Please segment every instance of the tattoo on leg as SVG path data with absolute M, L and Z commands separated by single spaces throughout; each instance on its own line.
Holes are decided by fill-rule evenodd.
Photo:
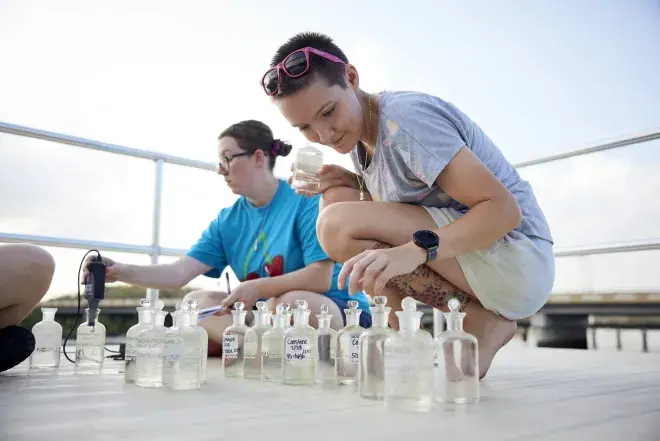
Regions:
M 423 263 L 411 273 L 400 275 L 389 280 L 386 286 L 394 288 L 398 290 L 405 296 L 410 296 L 423 303 L 436 309 L 447 310 L 447 302 L 452 298 L 457 298 L 460 302 L 460 311 L 463 312 L 472 299 Z M 372 249 L 380 249 L 391 248 L 390 245 L 380 242 L 376 242 Z

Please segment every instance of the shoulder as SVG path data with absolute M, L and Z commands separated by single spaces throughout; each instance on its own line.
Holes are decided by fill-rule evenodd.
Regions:
M 455 125 L 463 126 L 464 122 L 464 115 L 455 105 L 436 96 L 420 92 L 410 91 L 385 91 L 381 93 L 380 115 L 385 118 L 387 124 L 395 124 L 403 128 L 431 125 L 443 120 Z
M 295 215 L 305 208 L 315 204 L 318 206 L 320 195 L 308 196 L 297 194 L 295 190 L 284 180 L 280 180 L 280 188 L 278 189 L 277 206 L 284 207 L 287 209 L 279 211 L 286 215 L 291 216 Z

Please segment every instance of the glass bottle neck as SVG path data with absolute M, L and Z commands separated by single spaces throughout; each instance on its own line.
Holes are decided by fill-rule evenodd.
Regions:
M 284 328 L 285 326 L 285 322 L 288 317 L 287 315 L 277 314 L 273 316 L 273 328 Z
M 245 324 L 245 320 L 247 312 L 248 311 L 232 311 L 233 325 L 236 326 L 244 326 Z
M 422 312 L 418 311 L 397 311 L 396 314 L 398 318 L 400 331 L 402 333 L 413 333 L 419 331 L 421 323 Z
M 294 315 L 294 325 L 297 326 L 307 326 L 308 324 L 309 316 L 310 312 L 308 311 L 304 311 L 306 312 L 295 312 Z
M 42 308 L 42 320 L 45 321 L 54 321 L 55 314 L 56 312 L 56 308 Z
M 450 319 L 446 320 L 447 324 L 447 330 L 450 331 L 462 331 L 463 329 L 463 318 L 465 317 L 459 317 L 454 318 L 450 320 Z
M 158 311 L 153 311 L 152 314 L 154 326 L 158 326 L 160 327 L 164 326 L 165 319 L 166 315 L 166 313 L 160 310 L 156 310 Z
M 95 311 L 91 311 L 88 309 L 87 308 L 86 313 L 88 323 L 89 323 L 91 319 L 92 321 L 96 322 L 101 311 L 100 309 L 96 309 Z
M 372 326 L 377 327 L 388 327 L 388 320 L 389 314 L 384 312 L 374 312 L 376 313 L 372 313 Z
M 178 322 L 178 326 L 181 327 L 187 327 L 191 326 L 191 322 L 192 316 L 189 312 L 180 312 L 177 316 Z
M 318 328 L 321 329 L 326 329 L 330 328 L 331 320 L 331 318 L 329 317 L 317 317 L 318 321 Z
M 138 317 L 139 323 L 144 324 L 148 324 L 152 322 L 153 315 L 151 310 L 144 308 L 138 308 Z
M 347 327 L 352 326 L 359 326 L 359 321 L 360 313 L 357 313 L 353 314 L 346 314 L 346 319 Z
M 270 313 L 266 312 L 260 312 L 262 313 L 257 312 L 255 315 L 255 326 L 261 326 L 259 327 L 269 326 L 270 324 Z

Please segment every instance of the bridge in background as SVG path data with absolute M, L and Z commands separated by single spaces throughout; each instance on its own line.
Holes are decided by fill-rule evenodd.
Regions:
M 31 243 L 44 246 L 84 249 L 95 248 L 101 250 L 150 255 L 152 263 L 157 263 L 160 256 L 180 256 L 187 250 L 162 247 L 160 243 L 162 198 L 163 194 L 163 169 L 165 164 L 173 164 L 208 172 L 215 172 L 216 164 L 117 145 L 0 122 L 0 132 L 31 138 L 153 161 L 155 169 L 154 209 L 152 219 L 152 240 L 149 246 L 132 244 L 83 240 L 67 237 L 53 237 L 6 232 L 0 232 L 0 242 L 17 243 Z M 542 310 L 523 325 L 535 327 L 538 331 L 538 346 L 586 348 L 586 336 L 590 316 L 627 316 L 650 317 L 660 315 L 660 291 L 655 293 L 597 293 L 553 294 Z M 529 167 L 593 153 L 616 149 L 660 139 L 660 130 L 611 142 L 578 149 L 515 164 L 517 168 Z M 558 258 L 656 250 L 660 250 L 660 239 L 587 248 L 557 249 L 555 254 Z M 104 301 L 104 311 L 113 310 L 120 314 L 124 312 L 133 314 L 135 305 L 120 304 L 119 298 Z M 427 319 L 432 320 L 434 334 L 440 332 L 444 322 L 439 311 L 426 308 Z M 158 298 L 158 290 L 148 289 L 146 295 L 150 298 Z M 65 313 L 72 306 L 63 304 L 61 312 Z M 165 306 L 174 307 L 169 300 Z

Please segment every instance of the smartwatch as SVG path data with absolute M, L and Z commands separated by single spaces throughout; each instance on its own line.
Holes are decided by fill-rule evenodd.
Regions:
M 426 263 L 435 259 L 437 256 L 439 241 L 438 235 L 434 232 L 429 230 L 419 230 L 413 234 L 413 241 L 416 245 L 425 250 L 427 254 Z

